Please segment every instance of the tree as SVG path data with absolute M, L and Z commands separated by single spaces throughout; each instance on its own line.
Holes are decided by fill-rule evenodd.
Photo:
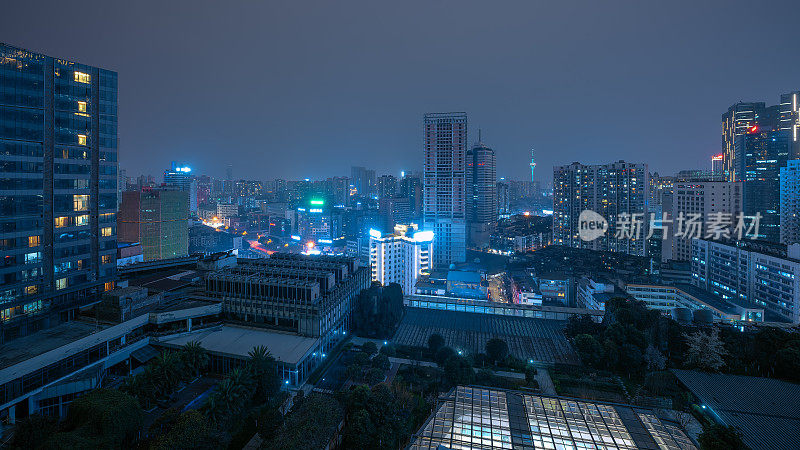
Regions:
M 792 341 L 789 346 L 778 351 L 775 356 L 775 372 L 776 376 L 792 381 L 796 382 L 800 381 L 800 345 L 791 344 L 799 341 Z
M 218 448 L 221 438 L 208 421 L 199 411 L 191 410 L 180 415 L 172 428 L 157 439 L 155 443 L 152 447 L 153 450 L 171 450 L 210 449 Z
M 525 377 L 526 383 L 530 385 L 535 385 L 533 384 L 538 383 L 536 380 L 536 376 L 538 372 L 536 368 L 531 364 L 530 364 L 526 366 L 525 373 Z
M 389 359 L 386 355 L 381 354 L 374 356 L 371 362 L 372 367 L 376 368 L 382 371 L 388 370 L 391 366 Z
M 748 449 L 742 439 L 742 434 L 736 428 L 715 424 L 708 427 L 699 435 L 698 440 L 702 450 L 744 450 Z
M 719 336 L 718 330 L 715 327 L 709 334 L 699 331 L 685 336 L 688 348 L 686 354 L 686 365 L 691 368 L 707 371 L 717 371 L 725 365 L 724 357 L 728 354 Z
M 503 361 L 508 355 L 509 351 L 507 343 L 503 340 L 499 338 L 493 338 L 486 342 L 486 354 L 496 365 L 498 361 Z
M 202 347 L 198 341 L 190 341 L 182 347 L 180 355 L 185 367 L 187 368 L 194 377 L 201 375 L 205 370 L 209 362 L 209 356 L 206 350 Z
M 377 353 L 378 349 L 377 350 L 377 346 L 374 342 L 370 341 L 367 341 L 369 342 L 365 342 L 362 346 L 362 351 L 363 351 L 369 356 L 371 356 Z
M 647 366 L 647 371 L 660 371 L 666 369 L 666 359 L 661 352 L 659 352 L 653 345 L 649 345 L 646 350 L 644 355 L 644 359 Z
M 44 444 L 50 437 L 58 431 L 58 422 L 53 418 L 36 414 L 17 421 L 14 427 L 13 437 L 9 443 L 9 447 L 13 449 L 33 449 L 38 448 Z
M 582 362 L 590 367 L 600 368 L 605 361 L 604 358 L 605 351 L 600 343 L 594 336 L 587 334 L 579 334 L 573 338 L 572 343 Z
M 135 398 L 119 390 L 100 388 L 83 395 L 72 402 L 63 426 L 64 431 L 52 435 L 45 447 L 60 448 L 79 447 L 91 445 L 101 448 L 121 448 L 135 440 L 144 422 L 144 414 Z
M 262 448 L 276 450 L 306 448 L 311 449 L 324 448 L 334 436 L 339 425 L 344 417 L 343 409 L 337 400 L 330 396 L 316 393 L 312 393 L 299 405 L 293 406 L 292 410 L 286 417 L 284 423 L 270 440 L 270 436 L 262 436 L 265 440 Z
M 436 363 L 443 367 L 446 360 L 453 356 L 458 355 L 452 348 L 448 347 L 441 347 L 437 352 L 435 356 Z
M 274 436 L 283 423 L 284 417 L 276 407 L 264 407 L 259 414 L 257 428 L 259 434 L 264 441 Z
M 572 337 L 582 334 L 596 335 L 600 333 L 602 326 L 594 321 L 588 313 L 583 315 L 574 315 L 570 316 L 564 330 L 564 332 L 567 336 Z
M 444 365 L 444 370 L 447 380 L 453 385 L 464 385 L 471 384 L 475 378 L 475 373 L 470 362 L 466 358 L 456 355 L 454 355 L 447 359 Z
M 441 347 L 442 348 L 445 344 L 445 340 L 439 333 L 434 333 L 429 336 L 427 343 L 427 346 L 430 351 L 432 355 L 435 355 Z
M 265 346 L 255 346 L 248 354 L 249 358 L 248 365 L 249 372 L 255 383 L 255 398 L 260 401 L 264 401 L 275 396 L 280 391 L 281 381 L 277 373 L 277 363 Z

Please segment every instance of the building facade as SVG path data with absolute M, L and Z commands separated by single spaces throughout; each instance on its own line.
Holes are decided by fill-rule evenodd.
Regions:
M 103 289 L 112 289 L 116 274 L 117 149 L 117 76 L 115 72 L 39 54 L 0 43 L 0 161 L 5 176 L 0 180 L 0 223 L 0 249 L 4 263 L 1 272 L 0 299 L 1 339 L 12 339 L 69 318 L 77 308 L 91 302 Z
M 649 173 L 646 164 L 619 162 L 603 165 L 584 165 L 576 162 L 566 166 L 554 166 L 554 189 L 553 244 L 588 249 L 619 252 L 642 256 L 646 255 L 646 239 L 648 228 Z M 584 241 L 580 236 L 580 214 L 588 209 L 602 216 L 608 223 L 606 233 L 594 240 Z M 627 225 L 627 230 L 620 229 Z
M 433 253 L 433 232 L 419 231 L 415 224 L 395 226 L 393 234 L 384 235 L 378 230 L 370 230 L 370 263 L 372 280 L 377 281 L 384 285 L 397 282 L 402 287 L 404 294 L 411 294 L 419 276 L 430 272 Z
M 789 160 L 786 167 L 781 168 L 780 175 L 780 242 L 786 245 L 800 243 L 800 160 Z
M 172 186 L 184 191 L 188 192 L 189 204 L 189 209 L 190 213 L 196 214 L 198 210 L 197 179 L 191 172 L 191 168 L 187 165 L 182 165 L 172 162 L 171 168 L 164 171 L 163 181 L 165 185 Z
M 763 307 L 768 314 L 796 324 L 800 322 L 800 243 L 789 246 L 758 241 L 738 241 L 722 242 L 696 238 L 692 243 L 692 284 L 727 300 L 750 303 Z
M 488 245 L 489 237 L 497 222 L 498 214 L 496 163 L 495 151 L 484 144 L 480 141 L 467 151 L 467 185 L 468 189 L 467 196 L 469 233 L 470 245 L 474 247 L 483 248 Z
M 124 192 L 119 215 L 119 239 L 124 242 L 141 242 L 145 262 L 149 261 L 186 256 L 188 252 L 188 192 L 179 190 L 161 189 Z
M 466 261 L 466 157 L 467 135 L 467 113 L 431 113 L 424 116 L 423 136 L 424 150 L 423 204 L 424 214 L 424 229 L 433 231 L 437 240 L 434 256 L 434 265 L 438 267 L 448 266 L 452 263 Z

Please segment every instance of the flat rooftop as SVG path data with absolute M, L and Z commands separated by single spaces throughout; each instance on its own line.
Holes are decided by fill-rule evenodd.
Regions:
M 242 358 L 247 358 L 250 351 L 256 346 L 265 346 L 276 359 L 282 362 L 295 365 L 299 363 L 306 354 L 317 345 L 318 339 L 270 330 L 258 328 L 229 325 L 224 325 L 218 328 L 209 329 L 173 337 L 167 336 L 158 339 L 158 343 L 171 347 L 181 347 L 192 341 L 198 341 L 202 347 L 215 354 Z
M 12 366 L 36 356 L 53 350 L 90 335 L 99 330 L 106 329 L 108 325 L 90 323 L 79 321 L 70 321 L 11 341 L 0 346 L 0 370 Z

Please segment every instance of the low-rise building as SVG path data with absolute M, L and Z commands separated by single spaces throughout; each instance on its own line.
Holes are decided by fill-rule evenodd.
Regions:
M 646 303 L 648 308 L 661 311 L 666 314 L 670 314 L 674 308 L 686 308 L 692 311 L 703 310 L 709 310 L 715 321 L 721 321 L 736 322 L 740 321 L 759 322 L 764 322 L 764 308 L 757 305 L 740 303 L 724 300 L 695 286 L 686 284 L 670 285 L 654 285 L 628 284 L 625 289 L 627 293 L 633 297 Z

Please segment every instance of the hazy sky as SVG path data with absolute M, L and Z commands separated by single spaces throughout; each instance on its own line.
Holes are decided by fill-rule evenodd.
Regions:
M 799 10 L 797 1 L 752 2 L 726 1 L 470 1 L 172 1 L 5 1 L 0 16 L 0 41 L 48 54 L 118 71 L 120 164 L 131 175 L 161 173 L 172 160 L 187 161 L 197 172 L 223 177 L 226 164 L 232 164 L 235 178 L 313 178 L 349 174 L 351 164 L 366 165 L 387 173 L 422 169 L 422 116 L 424 112 L 467 111 L 471 142 L 481 127 L 484 141 L 496 150 L 499 176 L 521 179 L 528 176 L 529 150 L 535 148 L 541 178 L 551 180 L 553 165 L 575 162 L 598 163 L 621 159 L 650 163 L 650 170 L 668 174 L 684 168 L 709 167 L 709 157 L 720 149 L 720 115 L 736 100 L 761 100 L 777 104 L 780 93 L 800 89 L 800 48 L 797 37 Z

